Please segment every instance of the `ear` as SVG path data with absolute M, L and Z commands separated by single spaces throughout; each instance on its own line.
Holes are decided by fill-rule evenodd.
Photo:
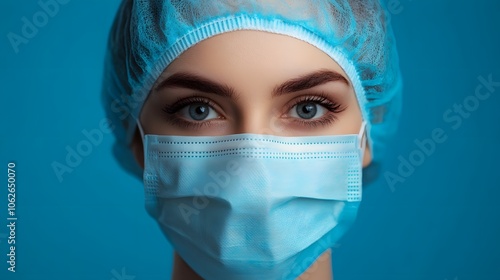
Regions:
M 136 128 L 133 139 L 131 145 L 131 149 L 135 159 L 139 166 L 141 166 L 144 170 L 144 152 L 142 139 L 138 129 Z
M 366 167 L 371 164 L 372 160 L 371 148 L 369 146 L 367 141 L 367 143 L 365 147 L 364 156 L 362 166 L 363 168 Z

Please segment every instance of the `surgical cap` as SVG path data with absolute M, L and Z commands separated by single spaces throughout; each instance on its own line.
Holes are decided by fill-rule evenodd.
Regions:
M 105 110 L 116 138 L 113 151 L 120 164 L 128 171 L 142 177 L 142 171 L 135 162 L 130 146 L 137 127 L 137 120 L 144 102 L 159 76 L 172 61 L 193 45 L 214 35 L 237 30 L 257 30 L 290 36 L 305 41 L 326 53 L 342 67 L 353 85 L 363 118 L 367 123 L 368 143 L 371 149 L 373 161 L 380 161 L 389 139 L 394 134 L 401 107 L 401 96 L 402 84 L 396 47 L 389 16 L 382 3 L 374 0 L 365 1 L 353 0 L 222 0 L 215 1 L 197 0 L 124 0 L 119 8 L 110 33 L 105 61 L 102 98 Z

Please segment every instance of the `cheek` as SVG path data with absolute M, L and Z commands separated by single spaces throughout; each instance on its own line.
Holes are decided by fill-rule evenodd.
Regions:
M 349 96 L 348 104 L 348 108 L 346 111 L 346 115 L 344 120 L 343 120 L 350 129 L 350 133 L 355 133 L 355 134 L 359 133 L 360 128 L 363 121 L 360 107 L 359 106 L 354 90 L 351 90 L 351 92 Z
M 343 115 L 339 116 L 337 123 L 338 123 L 338 127 L 340 134 L 355 134 L 359 133 L 362 122 L 361 112 L 357 103 L 352 104 L 352 101 L 351 103 L 344 113 Z
M 160 111 L 156 107 L 160 106 L 161 102 L 159 100 L 155 100 L 155 97 L 150 94 L 150 95 L 146 100 L 141 111 L 140 116 L 140 121 L 143 128 L 145 134 L 156 134 L 157 131 L 154 128 L 159 120 L 158 116 L 157 116 Z

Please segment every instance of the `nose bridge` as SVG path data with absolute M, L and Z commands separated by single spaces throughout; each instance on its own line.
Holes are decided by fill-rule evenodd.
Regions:
M 264 114 L 264 110 L 246 110 L 246 112 L 241 114 L 241 118 L 237 121 L 236 133 L 242 133 L 263 134 L 267 134 L 268 128 L 269 117 Z
M 266 104 L 257 98 L 253 98 L 242 103 L 240 111 L 236 123 L 235 133 L 241 133 L 264 134 L 275 134 L 273 131 L 272 126 L 274 114 L 271 111 L 269 104 Z

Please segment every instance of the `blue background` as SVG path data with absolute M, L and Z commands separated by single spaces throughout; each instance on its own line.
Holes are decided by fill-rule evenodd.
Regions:
M 52 168 L 53 161 L 64 163 L 68 147 L 74 149 L 87 138 L 81 131 L 97 129 L 104 115 L 100 101 L 102 63 L 107 34 L 119 1 L 74 0 L 65 5 L 25 44 L 21 44 L 17 55 L 7 37 L 8 32 L 21 33 L 22 17 L 32 18 L 41 9 L 36 1 L 2 0 L 0 4 L 0 75 L 0 162 L 3 180 L 7 180 L 7 162 L 16 162 L 17 182 L 16 273 L 7 272 L 7 188 L 3 182 L 0 191 L 0 279 L 132 279 L 170 279 L 172 255 L 171 248 L 152 219 L 144 212 L 142 183 L 121 171 L 111 155 L 112 135 L 107 133 L 70 173 L 64 174 L 60 183 Z M 446 141 L 439 144 L 409 176 L 405 176 L 391 187 L 383 174 L 366 189 L 356 224 L 333 251 L 334 279 L 434 279 L 439 280 L 500 279 L 500 163 L 500 109 L 500 86 L 454 129 L 443 117 L 444 112 L 474 95 L 480 76 L 500 82 L 500 16 L 500 4 L 487 0 L 465 1 L 402 0 L 392 11 L 392 21 L 398 43 L 402 71 L 405 79 L 404 106 L 399 131 L 392 144 L 383 170 L 398 175 L 398 166 L 418 150 L 414 140 L 430 139 L 433 129 L 440 128 L 446 133 Z

